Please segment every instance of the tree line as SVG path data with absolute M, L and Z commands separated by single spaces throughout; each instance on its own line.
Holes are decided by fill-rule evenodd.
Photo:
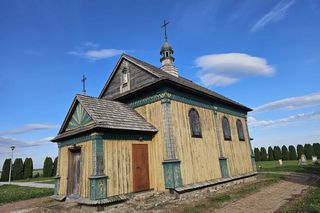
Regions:
M 33 162 L 32 158 L 26 158 L 24 162 L 23 162 L 22 158 L 16 158 L 12 166 L 11 176 L 11 180 L 15 180 L 26 179 L 31 178 L 38 177 L 40 176 L 39 172 L 34 175 L 33 174 Z M 53 162 L 51 157 L 46 157 L 44 161 L 43 168 L 43 172 L 42 176 L 45 177 L 51 177 L 55 175 L 56 175 L 58 159 L 57 156 Z M 3 164 L 1 176 L 0 181 L 8 181 L 9 179 L 10 167 L 11 163 L 11 159 L 6 159 Z
M 300 144 L 296 147 L 292 145 L 291 144 L 288 148 L 284 145 L 280 148 L 279 146 L 275 146 L 273 147 L 269 146 L 267 151 L 265 147 L 257 148 L 254 149 L 255 159 L 257 161 L 266 161 L 281 160 L 279 159 L 286 160 L 295 160 L 300 159 L 301 155 L 304 153 L 307 159 L 312 159 L 312 156 L 316 156 L 320 159 L 320 144 L 318 143 L 314 143 L 312 144 L 305 144 L 304 146 Z

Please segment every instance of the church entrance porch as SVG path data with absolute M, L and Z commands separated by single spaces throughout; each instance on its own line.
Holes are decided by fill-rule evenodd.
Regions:
M 81 160 L 81 148 L 76 148 L 78 149 L 69 149 L 70 154 L 69 152 L 70 157 L 69 166 L 68 185 L 68 197 L 73 198 L 79 198 L 80 196 L 80 182 L 81 166 L 80 168 Z
M 147 190 L 150 188 L 149 179 L 149 175 L 148 154 L 148 145 L 146 144 L 133 144 L 132 147 L 132 158 L 133 178 L 133 191 L 136 192 Z

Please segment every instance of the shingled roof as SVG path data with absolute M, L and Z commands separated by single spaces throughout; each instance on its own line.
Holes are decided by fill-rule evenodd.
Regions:
M 243 110 L 247 111 L 251 111 L 253 110 L 239 103 L 224 96 L 213 91 L 203 87 L 191 81 L 180 76 L 178 77 L 172 75 L 166 72 L 165 72 L 159 68 L 126 54 L 122 54 L 122 55 L 119 61 L 121 61 L 123 57 L 124 58 L 141 67 L 158 78 L 158 80 L 152 83 L 154 83 L 166 80 L 168 81 L 184 87 L 206 95 L 214 99 L 219 100 L 226 103 L 237 107 Z M 104 87 L 99 97 L 100 99 L 107 88 L 109 81 L 112 77 L 112 73 L 108 81 Z M 127 92 L 122 94 L 118 97 L 115 97 L 115 99 L 119 98 L 121 96 L 126 95 L 130 93 L 136 91 L 129 91 Z M 145 87 L 150 86 L 151 85 L 145 85 Z M 143 87 L 139 89 L 143 89 L 144 87 Z
M 120 102 L 102 99 L 100 99 L 93 97 L 81 95 L 76 95 L 72 105 L 63 123 L 58 135 L 51 141 L 56 142 L 60 139 L 84 132 L 96 128 L 113 129 L 146 132 L 153 133 L 158 131 L 153 125 L 149 123 L 138 113 L 136 111 L 125 104 Z M 81 104 L 82 106 L 90 116 L 94 122 L 91 124 L 70 130 L 65 131 L 68 122 L 77 103 Z

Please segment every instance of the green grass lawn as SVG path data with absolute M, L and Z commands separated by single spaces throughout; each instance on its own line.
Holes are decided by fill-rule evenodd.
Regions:
M 320 165 L 312 165 L 311 161 L 308 161 L 308 165 L 304 166 L 298 166 L 298 161 L 292 160 L 288 160 L 290 161 L 283 161 L 283 165 L 279 165 L 279 162 L 277 161 L 266 161 L 256 162 L 257 170 L 259 172 L 300 172 L 307 173 L 320 174 Z
M 6 203 L 8 203 L 21 200 L 25 200 L 38 197 L 49 196 L 53 194 L 53 189 L 39 188 L 27 187 L 12 185 L 4 185 L 0 186 L 0 205 Z
M 53 183 L 53 177 L 39 177 L 35 178 L 31 178 L 18 180 L 14 180 L 14 182 L 34 182 Z

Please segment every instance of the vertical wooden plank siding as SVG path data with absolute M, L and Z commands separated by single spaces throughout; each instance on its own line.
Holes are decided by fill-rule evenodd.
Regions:
M 184 185 L 199 182 L 210 180 L 217 178 L 221 178 L 221 174 L 219 164 L 219 160 L 218 145 L 216 139 L 214 124 L 214 116 L 213 111 L 179 102 L 171 101 L 173 133 L 176 143 L 177 158 L 181 161 L 181 170 L 182 180 Z M 188 113 L 191 108 L 193 108 L 197 110 L 199 114 L 202 136 L 202 138 L 196 138 L 191 136 L 191 134 Z
M 222 144 L 224 152 L 223 155 L 227 158 L 229 171 L 229 175 L 232 176 L 243 174 L 254 171 L 253 170 L 251 159 L 250 145 L 248 141 L 248 136 L 244 118 L 242 118 L 218 112 L 218 125 L 222 130 L 222 124 L 221 120 L 224 115 L 228 118 L 230 125 L 232 140 L 230 141 L 224 141 L 223 131 L 221 131 L 220 136 L 222 140 Z M 239 141 L 237 129 L 236 124 L 237 119 L 240 119 L 242 123 L 245 139 L 245 141 Z
M 149 159 L 150 165 L 149 163 L 150 179 L 150 187 L 158 191 L 165 191 L 164 180 L 163 167 L 162 162 L 164 161 L 165 151 L 164 136 L 163 129 L 164 131 L 163 118 L 163 108 L 161 104 L 161 100 L 153 103 L 142 106 L 135 109 L 138 113 L 142 115 L 146 120 L 155 126 L 159 130 L 149 143 Z
M 80 196 L 82 197 L 89 198 L 89 179 L 88 179 L 91 174 L 92 154 L 92 146 L 91 141 L 81 143 L 77 144 L 77 146 L 81 146 L 81 164 L 82 166 L 80 171 L 81 175 L 80 179 L 81 183 L 80 188 Z M 59 195 L 67 195 L 67 190 L 68 172 L 69 170 L 68 165 L 69 165 L 68 161 L 70 156 L 68 148 L 68 146 L 65 146 L 60 148 L 60 169 L 60 180 Z
M 104 140 L 103 146 L 104 150 L 105 172 L 108 176 L 107 185 L 107 191 L 108 189 L 107 195 L 110 196 L 118 195 L 133 192 L 133 184 L 132 163 L 132 144 L 148 144 L 148 152 L 150 152 L 150 141 L 145 142 L 145 141 L 142 142 L 138 140 Z M 148 165 L 150 169 L 150 165 L 154 163 L 149 159 Z

